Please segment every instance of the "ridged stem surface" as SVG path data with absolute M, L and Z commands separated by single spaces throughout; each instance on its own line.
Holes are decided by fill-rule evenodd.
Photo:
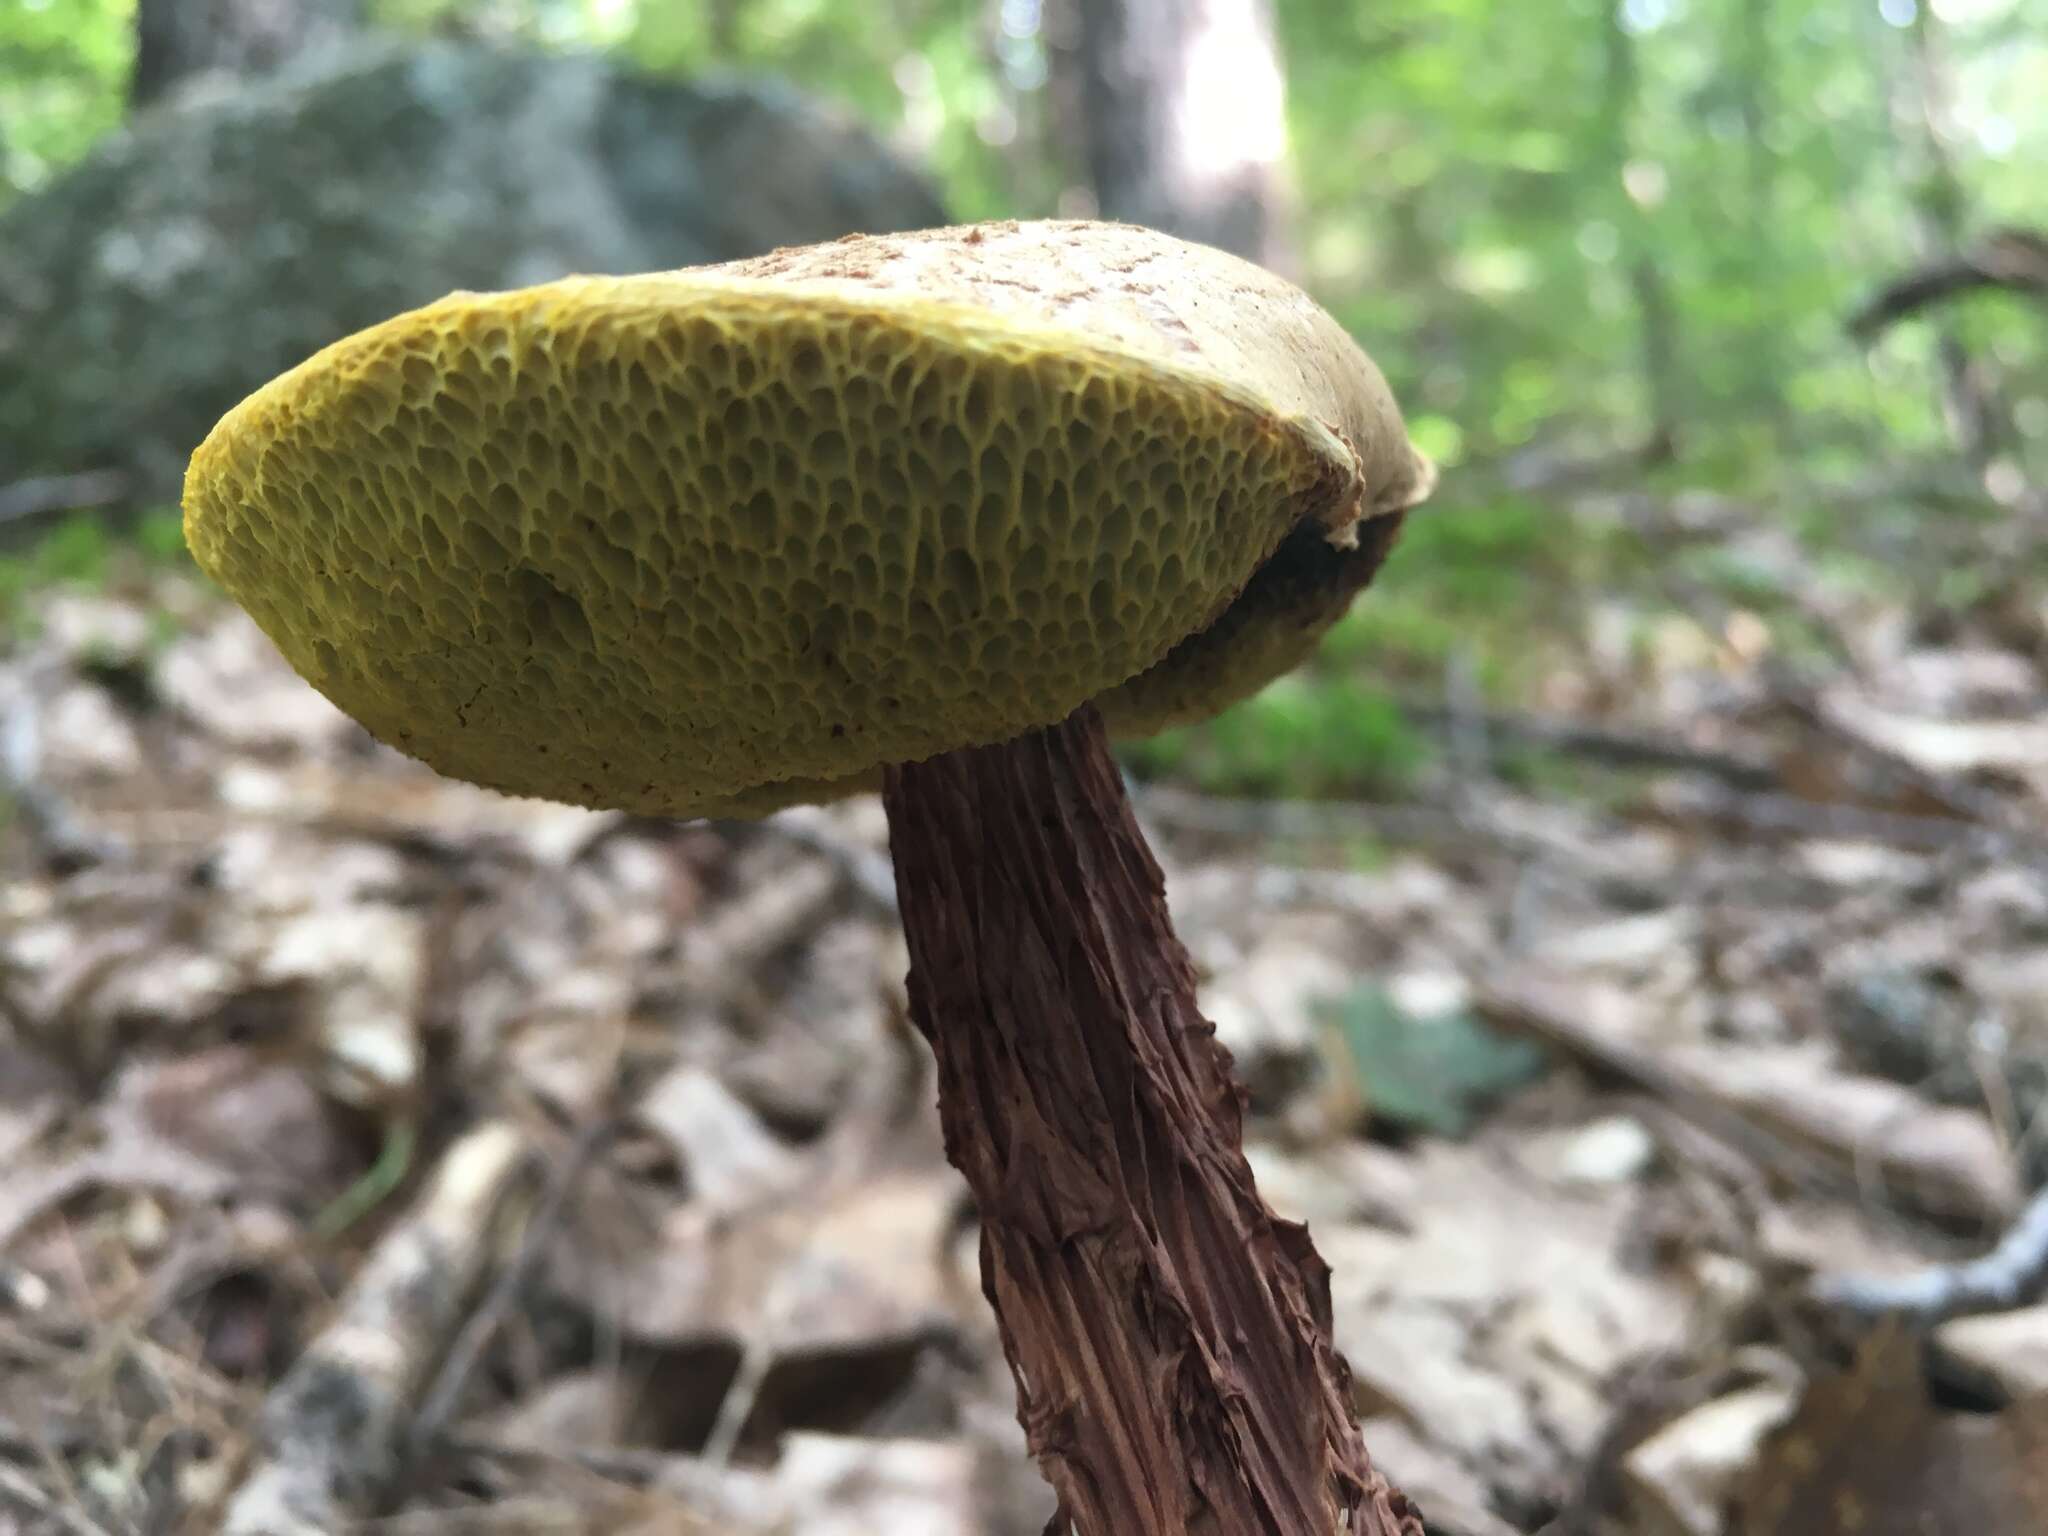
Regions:
M 1019 1416 L 1068 1526 L 1086 1536 L 1423 1536 L 1420 1515 L 1371 1465 L 1352 1411 L 1348 1370 L 1332 1345 L 1328 1271 L 1301 1225 L 1275 1217 L 1258 1194 L 1242 1149 L 1242 1099 L 1226 1052 L 1196 1008 L 1193 966 L 1170 926 L 1160 871 L 1136 823 L 1098 715 L 1087 707 L 1062 724 L 996 747 L 963 750 L 885 771 L 885 795 L 909 951 L 912 1018 L 934 1047 L 947 1149 L 980 1204 L 983 1280 L 1019 1390 Z

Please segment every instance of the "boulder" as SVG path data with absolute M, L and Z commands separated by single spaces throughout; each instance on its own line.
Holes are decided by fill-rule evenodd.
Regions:
M 597 56 L 541 56 L 470 42 L 370 43 L 321 52 L 268 78 L 228 85 L 203 82 L 142 113 L 77 170 L 0 217 L 0 480 L 105 469 L 124 471 L 137 500 L 175 500 L 187 455 L 221 413 L 250 390 L 333 339 L 453 289 L 518 287 L 569 273 L 651 270 L 740 257 L 784 245 L 944 222 L 933 188 L 856 124 L 772 83 L 736 80 L 680 82 L 632 74 Z

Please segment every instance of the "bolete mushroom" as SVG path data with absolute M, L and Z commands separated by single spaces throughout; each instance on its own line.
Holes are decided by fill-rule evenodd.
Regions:
M 1302 1227 L 1272 1215 L 1241 1150 L 1242 1095 L 1207 1022 L 1107 739 L 1212 712 L 1295 664 L 1370 577 L 1431 478 L 1380 375 L 1336 322 L 1295 288 L 1240 260 L 1133 226 L 1064 222 L 993 224 L 846 240 L 713 267 L 450 297 L 336 343 L 236 406 L 193 456 L 184 501 L 190 548 L 313 684 L 383 739 L 449 774 L 511 792 L 676 817 L 745 814 L 879 784 L 888 813 L 917 1023 L 935 1052 L 947 1148 L 980 1205 L 983 1265 L 1031 1446 L 1073 1529 L 1087 1536 L 1419 1534 L 1420 1518 L 1370 1465 L 1332 1339 L 1327 1272 Z

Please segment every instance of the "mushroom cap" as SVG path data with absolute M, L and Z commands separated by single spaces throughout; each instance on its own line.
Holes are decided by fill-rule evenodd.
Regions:
M 509 792 L 665 815 L 754 814 L 867 784 L 883 764 L 1006 739 L 1098 701 L 1115 730 L 1142 730 L 1219 709 L 1296 663 L 1383 557 L 1400 511 L 1426 494 L 1434 472 L 1410 446 L 1385 381 L 1339 326 L 1292 285 L 1228 255 L 1133 226 L 1067 222 L 971 226 L 838 242 L 673 273 L 566 280 L 505 294 L 456 294 L 335 343 L 237 405 L 194 453 L 185 484 L 186 535 L 194 554 L 314 685 L 378 736 L 449 774 Z

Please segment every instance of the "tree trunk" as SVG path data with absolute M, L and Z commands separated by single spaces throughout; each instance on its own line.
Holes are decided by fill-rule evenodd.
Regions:
M 1074 127 L 1101 216 L 1143 224 L 1222 248 L 1283 271 L 1288 264 L 1284 236 L 1285 80 L 1275 41 L 1270 0 L 1073 0 L 1061 45 L 1050 50 L 1061 95 L 1074 106 Z
M 1641 459 L 1646 466 L 1670 461 L 1677 449 L 1684 409 L 1679 395 L 1682 366 L 1678 353 L 1677 318 L 1658 260 L 1659 254 L 1645 206 L 1628 187 L 1640 78 L 1634 34 L 1627 25 L 1625 0 L 1611 0 L 1602 18 L 1604 49 L 1603 94 L 1598 124 L 1609 175 L 1608 195 L 1620 241 L 1620 253 L 1636 303 L 1642 398 L 1646 419 Z
M 1926 261 L 1953 261 L 1959 256 L 1968 219 L 1967 194 L 1949 146 L 1963 139 L 1956 122 L 1955 85 L 1940 19 L 1923 7 L 1914 10 L 1911 28 L 1911 69 L 1920 130 L 1922 169 L 1913 199 L 1922 258 Z M 1937 351 L 1943 368 L 1945 413 L 1959 451 L 1978 481 L 1991 490 L 1997 461 L 2010 457 L 2015 434 L 1994 359 L 1971 355 L 1960 329 L 1948 315 L 1937 318 Z
M 136 57 L 130 84 L 130 110 L 144 107 L 189 77 L 215 70 L 243 76 L 266 73 L 306 50 L 343 41 L 367 26 L 366 0 L 139 0 L 136 17 Z
M 1776 213 L 1783 158 L 1772 136 L 1781 109 L 1777 59 L 1773 27 L 1781 0 L 1742 0 L 1735 53 L 1734 86 L 1742 122 L 1745 159 L 1745 260 L 1749 285 L 1757 295 L 1782 295 L 1787 285 L 1780 258 L 1781 225 Z M 1759 312 L 1744 328 L 1743 347 L 1748 362 L 1744 387 L 1764 407 L 1781 434 L 1789 425 L 1783 386 L 1791 371 L 1784 350 L 1788 332 L 1781 312 L 1773 314 L 1760 303 Z
M 936 1054 L 947 1148 L 980 1204 L 983 1279 L 1019 1389 L 1019 1417 L 1071 1530 L 1092 1536 L 1422 1536 L 1420 1515 L 1371 1466 L 1353 1414 L 1348 1370 L 1332 1346 L 1328 1272 L 1301 1225 L 1276 1218 L 1257 1193 L 1241 1144 L 1242 1099 L 1225 1052 L 1196 1008 L 1193 969 L 1169 922 L 1161 875 L 1135 822 L 1099 716 L 1091 709 L 1001 747 L 969 749 L 886 770 L 884 790 L 910 957 L 911 1014 Z

